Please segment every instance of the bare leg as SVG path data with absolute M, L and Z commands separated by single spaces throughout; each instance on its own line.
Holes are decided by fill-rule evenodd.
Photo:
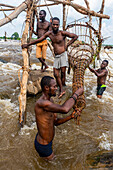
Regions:
M 101 99 L 102 97 L 102 95 L 96 95 L 98 96 L 96 97 Z
M 41 70 L 43 70 L 44 64 L 42 62 Z M 42 60 L 45 62 L 45 60 L 43 58 Z
M 59 87 L 59 97 L 63 97 L 61 96 L 66 93 L 65 92 L 63 89 L 61 79 L 59 75 L 60 69 L 53 68 L 54 74 L 55 79 L 56 77 L 56 81 Z
M 66 86 L 65 82 L 66 76 L 66 67 L 61 67 L 61 77 L 62 85 L 65 86 Z
M 41 71 L 45 71 L 48 67 L 49 68 L 46 64 L 44 60 L 42 58 L 38 58 L 39 60 L 42 64 Z M 45 69 L 43 69 L 43 66 L 45 66 Z
M 56 156 L 55 156 L 53 152 L 50 156 L 46 157 L 44 157 L 45 160 L 50 161 L 54 160 Z
M 44 65 L 45 61 L 46 57 L 47 45 L 48 44 L 43 44 L 42 47 L 42 59 L 44 63 L 42 63 L 42 69 L 43 73 L 48 67 L 45 63 Z M 43 68 L 43 66 L 45 66 L 45 68 Z

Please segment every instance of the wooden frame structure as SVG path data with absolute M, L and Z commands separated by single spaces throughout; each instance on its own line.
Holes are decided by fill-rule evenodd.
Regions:
M 84 74 L 85 70 L 88 65 L 92 60 L 95 54 L 99 59 L 99 53 L 101 49 L 102 41 L 101 37 L 102 19 L 107 19 L 111 18 L 107 15 L 103 14 L 104 10 L 105 2 L 105 0 L 102 0 L 102 4 L 99 13 L 96 12 L 91 10 L 89 4 L 88 0 L 84 0 L 86 7 L 77 4 L 73 1 L 69 0 L 49 0 L 47 1 L 45 0 L 45 4 L 40 4 L 41 0 L 25 0 L 24 2 L 17 7 L 9 5 L 4 4 L 0 4 L 1 7 L 9 7 L 4 9 L 2 8 L 0 11 L 4 12 L 5 16 L 5 18 L 1 20 L 0 21 L 0 26 L 2 26 L 10 22 L 14 19 L 18 17 L 18 15 L 23 11 L 27 12 L 26 13 L 26 23 L 21 42 L 23 44 L 31 41 L 32 33 L 33 32 L 29 29 L 31 25 L 34 27 L 34 17 L 37 16 L 37 8 L 46 6 L 50 14 L 49 7 L 49 6 L 53 6 L 57 5 L 62 4 L 63 8 L 63 30 L 69 29 L 70 28 L 79 26 L 81 27 L 88 28 L 89 35 L 85 36 L 89 38 L 90 42 L 84 42 L 79 40 L 77 44 L 71 45 L 73 46 L 69 48 L 68 53 L 69 58 L 71 67 L 73 68 L 73 93 L 78 88 L 83 85 L 84 79 Z M 21 126 L 23 126 L 25 122 L 26 108 L 26 102 L 27 84 L 29 72 L 29 61 L 30 51 L 26 49 L 22 49 L 23 60 L 24 62 L 22 69 L 23 69 L 22 79 L 20 85 L 21 83 L 21 89 L 19 99 L 19 105 L 20 103 L 19 110 L 19 121 Z M 89 21 L 87 23 L 83 24 L 79 23 L 79 24 L 75 22 L 74 24 L 69 25 L 68 24 L 66 28 L 66 7 L 72 6 L 71 7 L 73 8 L 78 12 L 84 15 L 89 17 Z M 84 94 L 82 97 L 78 99 L 77 105 L 74 107 L 77 108 L 80 106 L 81 111 L 85 106 L 85 99 Z M 98 30 L 94 30 L 96 29 L 92 27 L 92 17 L 96 17 L 99 18 L 99 26 Z M 13 10 L 11 14 L 7 16 L 4 11 L 10 11 Z M 93 34 L 94 34 L 97 40 L 98 41 L 95 41 L 92 35 Z M 94 43 L 96 45 L 96 49 L 95 51 L 93 47 Z M 78 65 L 78 72 L 75 68 L 75 65 Z M 82 50 L 78 47 L 83 47 Z M 76 51 L 73 55 L 73 51 L 75 51 L 76 48 Z M 83 49 L 87 46 L 89 48 Z M 29 34 L 29 38 L 28 40 L 28 36 Z M 84 35 L 80 35 L 81 37 Z M 80 65 L 81 62 L 81 67 Z

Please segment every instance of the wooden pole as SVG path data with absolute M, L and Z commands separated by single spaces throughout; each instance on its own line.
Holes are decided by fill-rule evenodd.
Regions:
M 92 47 L 92 31 L 93 30 L 89 29 L 90 39 L 90 43 Z M 89 18 L 89 24 L 92 25 L 92 18 L 90 14 L 88 14 Z M 90 10 L 89 3 L 87 0 L 84 0 L 88 9 Z
M 99 59 L 100 50 L 101 50 L 102 43 L 101 39 L 98 38 L 98 46 L 97 59 Z M 99 30 L 98 31 L 101 38 L 101 34 L 102 22 L 102 18 L 99 18 Z M 103 14 L 104 8 L 105 0 L 103 0 L 102 3 L 102 4 L 101 8 L 100 13 Z
M 19 122 L 21 126 L 23 126 L 25 122 L 26 114 L 26 100 L 27 84 L 28 79 L 29 67 L 29 57 L 27 49 L 25 48 L 26 49 L 22 49 L 22 53 L 23 57 L 24 65 L 22 68 L 23 68 L 22 80 L 21 85 L 21 89 L 19 97 L 19 104 L 20 102 L 19 111 Z M 29 4 L 29 9 L 28 7 L 26 18 L 26 22 L 25 29 L 23 33 L 21 43 L 23 44 L 27 43 L 28 31 L 29 29 L 30 17 L 32 13 L 31 7 L 30 6 L 32 2 L 32 0 Z
M 5 41 L 7 41 L 6 38 L 6 30 L 5 33 Z
M 14 6 L 8 5 L 0 3 L 0 6 L 3 6 L 13 8 L 17 8 Z
M 12 9 L 0 9 L 0 11 L 11 11 L 16 9 L 14 8 L 10 8 Z
M 63 4 L 63 30 L 65 30 L 66 24 L 66 15 L 65 14 L 66 10 L 66 6 L 67 5 Z

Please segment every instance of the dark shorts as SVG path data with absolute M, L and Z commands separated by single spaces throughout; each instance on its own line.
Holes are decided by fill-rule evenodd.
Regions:
M 37 135 L 36 135 L 34 143 L 36 151 L 37 151 L 40 157 L 47 157 L 51 155 L 53 151 L 52 150 L 52 141 L 48 144 L 47 145 L 43 145 L 37 142 L 37 138 L 38 132 Z
M 105 90 L 106 90 L 106 86 L 104 85 L 98 85 L 97 88 L 97 95 L 102 95 Z

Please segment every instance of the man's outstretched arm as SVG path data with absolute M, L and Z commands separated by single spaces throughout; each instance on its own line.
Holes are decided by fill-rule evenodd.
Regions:
M 22 48 L 27 48 L 28 46 L 36 44 L 42 41 L 48 37 L 49 33 L 48 32 L 46 33 L 41 37 L 39 39 L 35 40 L 30 43 L 24 44 L 23 43 Z
M 102 71 L 104 72 L 98 73 L 98 71 L 93 69 L 89 67 L 89 70 L 94 73 L 97 77 L 101 77 L 107 74 L 107 71 L 105 70 Z
M 90 67 L 88 67 L 90 71 L 94 73 L 94 69 L 93 69 Z
M 69 111 L 74 105 L 76 101 L 77 97 L 83 94 L 83 87 L 82 87 L 78 89 L 77 90 L 63 105 L 55 104 L 50 101 L 46 100 L 44 101 L 40 101 L 40 104 L 38 101 L 38 106 L 42 108 L 44 108 L 45 111 L 49 111 L 54 113 L 58 113 L 67 114 Z

